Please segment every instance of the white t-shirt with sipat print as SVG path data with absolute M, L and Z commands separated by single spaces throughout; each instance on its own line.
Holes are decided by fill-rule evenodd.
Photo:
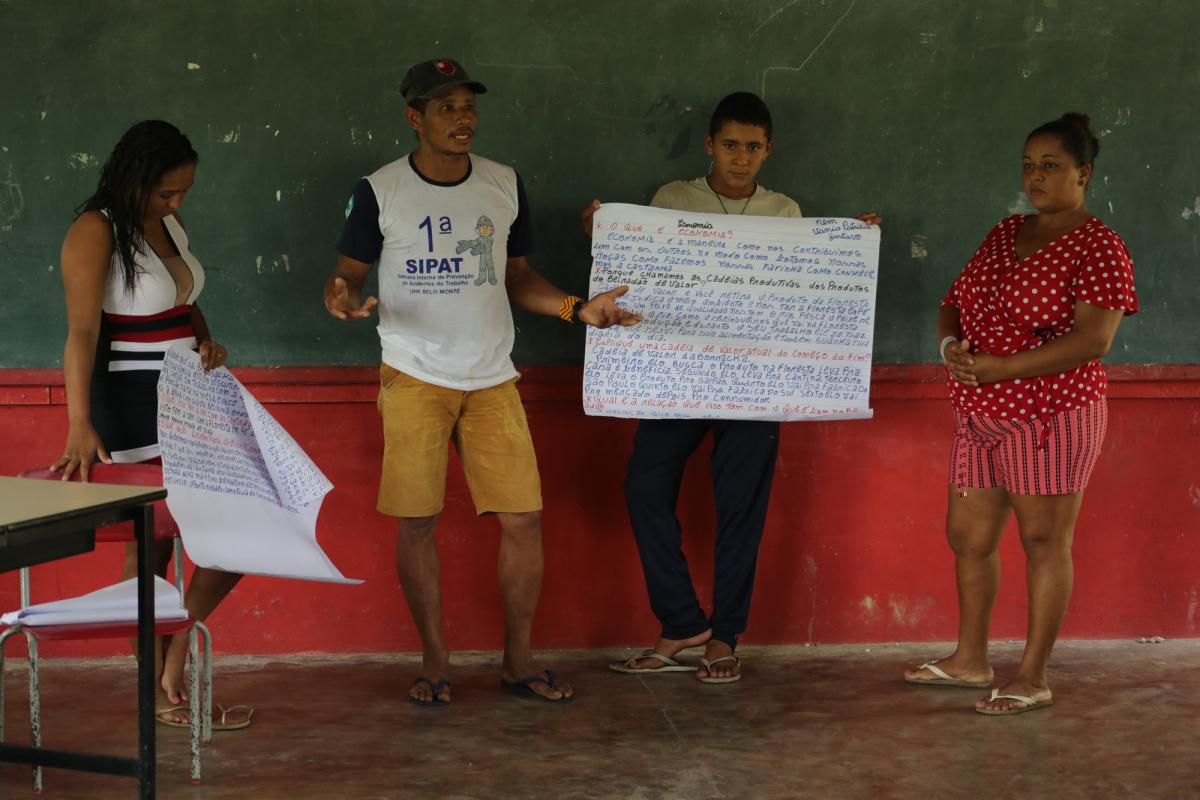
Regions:
M 472 154 L 470 175 L 459 184 L 444 185 L 428 181 L 417 173 L 407 157 L 394 161 L 367 177 L 378 204 L 378 225 L 383 238 L 379 261 L 379 331 L 383 362 L 422 381 L 467 392 L 497 385 L 518 376 L 511 359 L 515 330 L 505 285 L 508 233 L 519 212 L 517 178 L 514 169 Z

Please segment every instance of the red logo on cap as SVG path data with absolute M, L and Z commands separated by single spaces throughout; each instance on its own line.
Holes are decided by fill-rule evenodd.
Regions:
M 456 69 L 454 63 L 446 60 L 440 60 L 435 62 L 435 66 L 439 71 L 448 76 L 454 76 Z

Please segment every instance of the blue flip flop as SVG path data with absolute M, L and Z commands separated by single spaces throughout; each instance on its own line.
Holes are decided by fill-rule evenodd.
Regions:
M 535 683 L 544 683 L 552 689 L 558 689 L 554 673 L 550 670 L 545 670 L 543 675 L 531 675 L 512 682 L 501 679 L 500 684 L 503 689 L 521 698 L 534 699 L 552 703 L 566 703 L 574 700 L 574 695 L 565 696 L 555 699 L 536 692 L 531 685 Z
M 430 687 L 432 700 L 424 700 L 409 696 L 408 701 L 415 705 L 425 707 L 446 707 L 450 705 L 450 700 L 438 700 L 438 694 L 442 688 L 450 688 L 450 683 L 448 679 L 441 679 L 435 682 L 424 676 L 420 676 L 414 680 L 413 684 L 424 683 Z

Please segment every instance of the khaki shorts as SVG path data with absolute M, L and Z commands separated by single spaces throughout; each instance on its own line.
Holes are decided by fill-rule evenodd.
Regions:
M 381 386 L 377 404 L 384 426 L 384 452 L 378 503 L 379 512 L 396 517 L 422 517 L 436 514 L 443 510 L 448 459 L 448 441 L 455 445 L 478 514 L 497 512 L 519 513 L 542 509 L 539 473 L 531 437 L 514 379 L 494 387 L 472 391 L 455 390 L 429 384 L 384 364 L 380 370 Z

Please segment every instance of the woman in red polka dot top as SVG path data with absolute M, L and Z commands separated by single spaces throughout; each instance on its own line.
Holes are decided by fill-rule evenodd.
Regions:
M 1010 514 L 1015 512 L 1026 557 L 1029 615 L 1026 646 L 1016 674 L 974 705 L 977 712 L 994 715 L 1013 714 L 1046 707 L 1053 703 L 1045 668 L 1070 596 L 1073 572 L 1071 542 L 1084 489 L 1101 448 L 1107 422 L 1105 373 L 1099 361 L 1109 350 L 1122 317 L 1138 310 L 1131 259 L 1121 238 L 1086 208 L 1085 196 L 1099 147 L 1086 115 L 1069 113 L 1036 129 L 1027 137 L 1023 161 L 1023 188 L 1037 214 L 1009 216 L 994 227 L 943 298 L 937 327 L 956 419 L 946 533 L 955 555 L 960 617 L 958 645 L 953 655 L 905 672 L 907 682 L 943 686 L 992 687 L 993 675 L 987 653 L 989 620 L 999 581 L 998 543 Z

